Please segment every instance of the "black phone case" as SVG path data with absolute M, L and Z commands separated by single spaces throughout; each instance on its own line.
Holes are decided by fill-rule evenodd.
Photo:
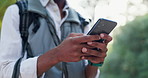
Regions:
M 98 33 L 98 35 L 102 33 L 104 33 L 108 34 L 114 29 L 117 24 L 115 21 L 110 20 L 102 18 L 100 18 L 95 24 L 92 28 L 88 33 L 88 35 L 97 35 Z M 102 42 L 105 40 L 101 39 L 100 40 L 96 40 L 96 42 Z
M 100 33 L 104 33 L 108 34 L 114 29 L 117 24 L 115 21 L 110 20 L 102 18 L 100 19 L 99 19 L 88 33 L 88 35 L 97 35 L 98 34 L 99 36 Z

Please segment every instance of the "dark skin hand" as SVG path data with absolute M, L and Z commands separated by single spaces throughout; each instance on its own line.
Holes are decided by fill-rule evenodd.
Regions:
M 82 58 L 85 59 L 89 60 L 93 63 L 97 63 L 102 62 L 104 61 L 104 57 L 106 57 L 106 52 L 108 51 L 107 46 L 107 45 L 112 39 L 112 37 L 111 37 L 106 34 L 101 34 L 100 37 L 100 39 L 104 39 L 105 41 L 103 43 L 95 42 L 87 42 L 88 45 L 94 48 L 99 48 L 100 50 L 99 51 L 95 50 L 90 50 L 93 48 L 89 48 L 86 50 L 81 52 L 86 53 L 91 55 L 93 56 L 90 56 L 86 57 L 88 56 Z M 87 48 L 82 48 L 85 49 Z
M 89 46 L 86 44 L 81 44 L 83 43 L 90 42 L 96 40 L 100 39 L 99 38 L 99 36 L 97 35 L 89 36 L 91 35 L 82 36 L 78 36 L 74 37 L 70 36 L 74 34 L 70 34 L 68 38 L 63 41 L 60 45 L 55 48 L 54 48 L 51 50 L 50 50 L 44 54 L 40 56 L 39 55 L 37 67 L 38 72 L 38 76 L 42 75 L 45 72 L 49 69 L 56 64 L 60 62 L 77 62 L 83 59 L 80 58 L 83 56 L 87 56 L 90 54 L 83 53 L 81 52 L 83 47 L 85 46 Z
M 107 48 L 108 43 L 112 40 L 112 37 L 108 36 L 110 35 L 104 34 L 102 33 L 99 37 L 99 39 L 103 39 L 106 40 L 102 43 L 94 42 L 90 41 L 92 42 L 87 42 L 87 47 L 85 44 L 84 47 L 82 49 L 82 53 L 87 54 L 89 55 L 87 55 L 81 56 L 81 59 L 84 59 L 89 60 L 93 63 L 97 63 L 104 62 L 105 56 L 106 58 L 106 53 L 108 49 Z M 95 78 L 98 72 L 96 71 L 98 71 L 98 67 L 94 66 L 92 66 L 88 65 L 85 70 L 86 78 Z M 78 34 L 74 33 L 76 34 L 70 35 L 74 37 L 75 36 L 81 36 L 84 34 Z M 93 50 L 92 49 L 94 48 L 99 48 L 100 50 L 99 51 Z
M 113 38 L 108 35 L 103 33 L 99 36 L 98 37 L 98 41 L 99 39 L 103 39 L 106 40 L 102 43 L 96 42 L 91 41 L 86 43 L 84 42 L 80 43 L 83 44 L 83 47 L 80 47 L 83 49 L 81 50 L 84 55 L 85 56 L 82 55 L 81 59 L 85 59 L 89 60 L 93 63 L 98 63 L 103 62 L 105 57 L 106 57 L 106 52 L 108 51 L 107 46 L 108 44 L 112 39 Z M 84 34 L 75 33 L 71 33 L 73 34 L 69 35 L 69 37 L 84 36 Z M 100 50 L 99 51 L 95 50 L 91 50 L 94 48 L 99 48 Z
M 79 35 L 81 34 L 75 34 L 75 37 L 73 37 L 74 33 L 73 33 L 71 34 L 70 34 L 68 38 L 63 41 L 58 47 L 57 45 L 57 49 L 59 53 L 58 56 L 59 56 L 58 59 L 63 62 L 77 62 L 81 60 L 82 60 L 83 55 L 84 56 L 88 56 L 91 55 L 91 53 L 84 53 L 82 51 L 83 46 L 84 47 L 89 47 L 87 48 L 91 47 L 87 44 L 83 44 L 83 43 L 90 42 L 93 40 L 99 39 L 99 36 L 98 35 L 94 35 L 92 36 L 88 35 L 84 36 L 85 35 L 81 36 Z M 91 52 L 93 51 L 91 50 L 90 50 Z M 93 52 L 92 55 L 93 54 L 94 54 Z

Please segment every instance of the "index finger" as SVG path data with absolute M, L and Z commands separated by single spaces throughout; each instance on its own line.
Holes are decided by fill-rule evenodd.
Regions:
M 99 35 L 84 35 L 86 36 L 81 36 L 73 37 L 73 40 L 76 42 L 81 43 L 90 42 L 95 40 L 99 40 L 100 39 Z

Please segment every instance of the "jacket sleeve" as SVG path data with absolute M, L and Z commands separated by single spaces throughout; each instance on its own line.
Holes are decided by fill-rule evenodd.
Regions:
M 14 66 L 16 61 L 21 57 L 21 51 L 22 47 L 21 43 L 22 41 L 20 36 L 19 27 L 19 10 L 17 6 L 18 5 L 10 5 L 12 6 L 8 7 L 6 11 L 3 19 L 2 26 L 0 42 L 0 78 L 11 78 L 13 71 Z M 30 59 L 25 59 L 25 56 L 24 59 L 21 64 L 20 71 L 20 78 L 37 78 L 37 58 L 39 57 L 29 58 Z

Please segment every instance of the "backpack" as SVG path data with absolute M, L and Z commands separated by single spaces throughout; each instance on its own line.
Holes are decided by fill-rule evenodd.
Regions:
M 27 11 L 28 7 L 28 1 L 26 0 L 20 0 L 22 1 L 17 1 L 16 4 L 17 5 L 19 9 L 20 21 L 19 30 L 21 35 L 22 41 L 22 55 L 17 61 L 14 66 L 13 75 L 12 73 L 12 78 L 19 78 L 20 70 L 20 65 L 23 57 L 24 57 L 26 49 L 27 51 L 28 52 L 29 48 L 28 50 L 28 41 L 27 43 L 29 32 L 28 34 L 28 29 L 31 23 L 34 23 L 34 27 L 32 31 L 35 33 L 36 33 L 40 26 L 40 24 L 38 20 L 38 16 L 39 17 L 41 16 L 35 13 L 29 12 Z M 81 29 L 84 30 L 84 27 L 90 23 L 84 19 L 78 12 L 77 14 L 81 23 Z M 28 59 L 28 57 L 32 57 L 34 56 L 30 56 L 28 55 L 29 53 L 27 53 L 27 57 Z

